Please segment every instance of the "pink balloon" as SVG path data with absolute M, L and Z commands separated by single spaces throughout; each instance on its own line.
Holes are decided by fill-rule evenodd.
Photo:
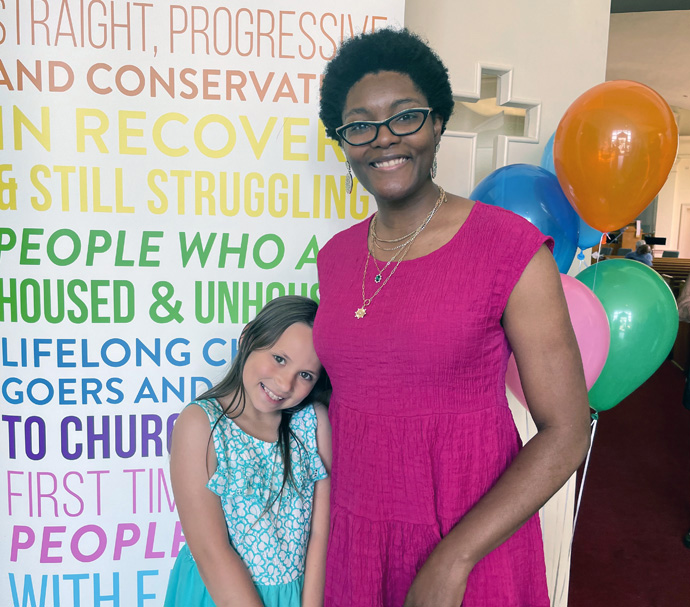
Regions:
M 570 276 L 561 273 L 561 280 L 572 324 L 581 355 L 587 388 L 589 390 L 597 380 L 603 368 L 608 354 L 610 342 L 610 329 L 607 315 L 602 304 L 593 292 L 581 282 Z M 511 354 L 508 363 L 506 378 L 506 385 L 523 406 L 527 407 L 525 396 L 521 384 L 514 356 Z

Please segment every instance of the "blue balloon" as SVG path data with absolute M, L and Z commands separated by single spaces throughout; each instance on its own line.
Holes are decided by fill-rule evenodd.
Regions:
M 567 273 L 573 260 L 578 242 L 579 218 L 564 194 L 555 175 L 540 167 L 527 164 L 513 164 L 495 170 L 477 185 L 469 197 L 473 199 L 509 210 L 521 216 L 537 227 L 543 234 L 551 236 L 555 240 L 554 256 L 560 272 Z
M 592 247 L 600 243 L 603 233 L 591 227 L 578 215 L 579 223 L 579 237 L 577 245 L 582 250 Z M 556 175 L 553 156 L 553 148 L 555 136 L 555 131 L 548 140 L 543 152 L 540 164 L 541 167 Z
M 580 224 L 579 229 L 579 234 L 578 247 L 583 250 L 594 246 L 600 243 L 603 233 L 591 227 L 585 223 L 583 219 L 579 217 Z
M 540 164 L 541 167 L 556 175 L 553 157 L 553 148 L 555 136 L 555 131 L 548 140 L 543 152 Z

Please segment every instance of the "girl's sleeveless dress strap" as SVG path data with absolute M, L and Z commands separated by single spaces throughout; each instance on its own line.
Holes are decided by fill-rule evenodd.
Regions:
M 314 483 L 328 475 L 318 453 L 316 438 L 317 420 L 313 406 L 307 406 L 292 417 L 290 427 L 296 437 L 291 438 L 291 460 L 296 487 L 285 487 L 284 501 L 290 513 L 273 506 L 269 517 L 261 512 L 281 485 L 283 466 L 276 444 L 262 441 L 247 434 L 229 418 L 225 417 L 216 400 L 197 400 L 189 404 L 201 407 L 207 414 L 211 427 L 216 427 L 212 437 L 218 466 L 206 486 L 220 498 L 225 513 L 231 543 L 247 566 L 258 594 L 266 607 L 300 607 L 304 580 L 304 560 L 308 538 Z M 215 607 L 186 544 L 180 551 L 170 576 L 164 607 Z M 301 559 L 300 563 L 290 563 L 290 559 Z

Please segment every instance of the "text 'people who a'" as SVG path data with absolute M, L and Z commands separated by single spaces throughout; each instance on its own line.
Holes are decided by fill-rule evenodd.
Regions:
M 285 262 L 299 271 L 307 264 L 315 265 L 319 249 L 317 237 L 313 234 L 306 243 L 285 242 L 281 236 L 273 233 L 259 234 L 219 232 L 169 233 L 171 237 L 166 243 L 164 231 L 146 230 L 139 233 L 133 230 L 112 230 L 92 229 L 83 234 L 70 228 L 61 228 L 51 231 L 37 227 L 25 227 L 18 230 L 8 227 L 0 227 L 0 263 L 14 263 L 20 266 L 77 266 L 86 268 L 96 266 L 160 268 L 162 258 L 178 257 L 182 268 L 208 267 L 245 269 L 255 267 L 264 270 L 274 269 Z

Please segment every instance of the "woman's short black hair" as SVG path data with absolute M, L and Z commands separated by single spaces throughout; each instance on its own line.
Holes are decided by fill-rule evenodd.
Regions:
M 439 57 L 420 37 L 405 29 L 400 30 L 387 28 L 373 33 L 361 34 L 345 41 L 334 58 L 326 65 L 321 88 L 320 117 L 325 126 L 327 135 L 337 140 L 336 128 L 342 125 L 342 114 L 347 94 L 353 85 L 367 74 L 388 71 L 406 74 L 427 99 L 435 114 L 442 118 L 443 131 L 453 111 L 453 98 L 447 69 Z

